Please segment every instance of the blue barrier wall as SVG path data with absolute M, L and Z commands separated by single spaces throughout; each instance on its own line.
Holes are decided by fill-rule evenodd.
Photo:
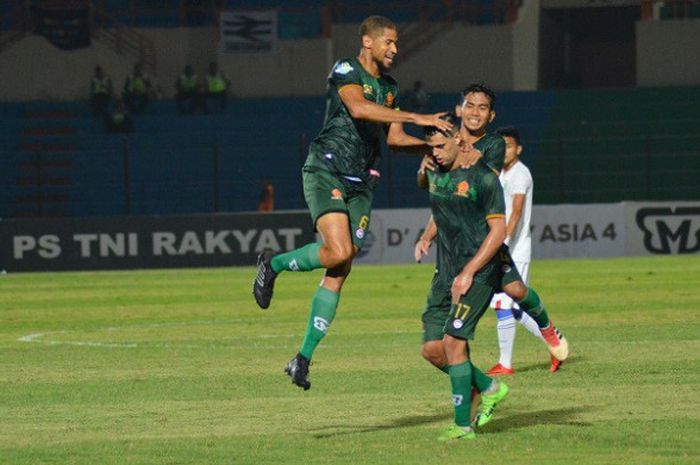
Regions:
M 104 134 L 100 120 L 91 117 L 86 103 L 20 103 L 0 105 L 0 217 L 135 215 L 256 210 L 264 179 L 275 185 L 277 210 L 305 208 L 301 186 L 300 172 L 309 142 L 321 128 L 325 103 L 322 97 L 233 100 L 224 114 L 178 116 L 173 101 L 154 102 L 143 115 L 135 116 L 135 132 L 125 135 Z M 509 92 L 498 95 L 495 126 L 510 124 L 519 126 L 525 148 L 523 160 L 533 171 L 536 203 L 615 202 L 625 200 L 692 200 L 700 198 L 700 110 L 692 103 L 700 100 L 700 88 L 609 91 Z M 416 156 L 389 152 L 385 147 L 381 166 L 382 180 L 375 194 L 376 208 L 425 207 L 425 193 L 415 189 Z M 431 98 L 430 111 L 449 110 L 457 103 L 458 96 L 436 95 Z M 408 126 L 408 130 L 420 135 L 420 129 Z

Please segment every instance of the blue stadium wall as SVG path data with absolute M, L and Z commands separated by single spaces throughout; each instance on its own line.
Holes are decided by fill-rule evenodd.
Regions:
M 257 209 L 263 179 L 275 185 L 277 210 L 305 208 L 299 175 L 308 144 L 321 127 L 325 102 L 322 97 L 232 100 L 226 113 L 178 117 L 173 101 L 154 102 L 143 115 L 135 117 L 136 132 L 126 135 L 103 134 L 101 120 L 92 118 L 86 103 L 17 103 L 0 105 L 0 218 L 49 216 L 70 217 L 248 211 Z M 692 200 L 700 198 L 700 111 L 694 102 L 700 101 L 700 88 L 695 88 L 501 93 L 498 99 L 496 125 L 513 124 L 521 129 L 525 151 L 523 159 L 531 167 L 536 183 L 535 203 L 615 202 L 625 200 Z M 425 195 L 413 186 L 418 160 L 411 156 L 386 151 L 381 164 L 382 181 L 376 193 L 376 208 L 425 207 Z M 434 95 L 431 99 L 431 111 L 453 109 L 458 96 Z

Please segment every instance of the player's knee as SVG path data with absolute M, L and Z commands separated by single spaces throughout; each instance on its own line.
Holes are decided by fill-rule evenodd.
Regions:
M 526 298 L 527 292 L 527 286 L 521 281 L 515 281 L 505 286 L 504 290 L 509 297 L 516 301 L 521 301 Z
M 342 266 L 350 262 L 354 255 L 354 250 L 352 244 L 348 245 L 340 245 L 333 247 L 329 247 L 326 257 L 326 268 L 337 268 Z
M 433 341 L 423 344 L 421 350 L 421 354 L 424 359 L 434 365 L 440 367 L 446 365 L 446 359 L 442 345 L 441 341 Z

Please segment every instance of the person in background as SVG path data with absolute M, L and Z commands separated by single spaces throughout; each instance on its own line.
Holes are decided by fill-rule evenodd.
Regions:
M 109 76 L 105 74 L 101 66 L 97 65 L 95 68 L 90 84 L 90 100 L 93 116 L 103 116 L 107 114 L 111 103 L 113 90 L 111 80 Z
M 138 63 L 134 65 L 132 74 L 127 77 L 125 81 L 123 93 L 123 99 L 126 106 L 132 114 L 142 114 L 150 101 L 153 86 L 149 77 L 142 69 L 141 65 Z
M 196 110 L 202 106 L 201 103 L 200 82 L 198 76 L 195 74 L 192 66 L 188 64 L 185 67 L 182 74 L 178 78 L 176 82 L 176 101 L 178 113 L 184 115 L 194 114 Z
M 209 110 L 208 104 L 210 99 L 217 102 L 221 111 L 225 111 L 227 104 L 227 96 L 230 85 L 230 80 L 220 71 L 219 71 L 217 63 L 211 62 L 209 65 L 209 71 L 206 77 L 206 86 L 205 113 Z

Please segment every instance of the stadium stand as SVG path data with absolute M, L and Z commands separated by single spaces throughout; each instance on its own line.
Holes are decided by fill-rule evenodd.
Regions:
M 177 116 L 173 101 L 158 101 L 136 120 L 136 131 L 128 135 L 103 134 L 100 122 L 92 118 L 85 103 L 17 103 L 0 106 L 0 187 L 0 217 L 170 214 L 224 211 L 252 211 L 257 207 L 260 180 L 268 177 L 276 187 L 278 209 L 305 208 L 299 175 L 308 143 L 321 127 L 324 105 L 323 98 L 239 99 L 223 115 Z M 523 159 L 532 169 L 537 185 L 535 203 L 578 203 L 632 200 L 678 200 L 700 198 L 700 158 L 696 155 L 700 140 L 700 116 L 692 103 L 700 100 L 700 87 L 688 88 L 527 92 L 504 92 L 498 97 L 496 125 L 513 124 L 520 127 L 526 149 Z M 425 206 L 425 196 L 414 187 L 417 159 L 410 155 L 392 154 L 383 158 L 381 169 L 383 179 L 376 195 L 376 208 L 393 208 Z M 451 95 L 433 95 L 430 110 L 453 108 L 456 97 Z

